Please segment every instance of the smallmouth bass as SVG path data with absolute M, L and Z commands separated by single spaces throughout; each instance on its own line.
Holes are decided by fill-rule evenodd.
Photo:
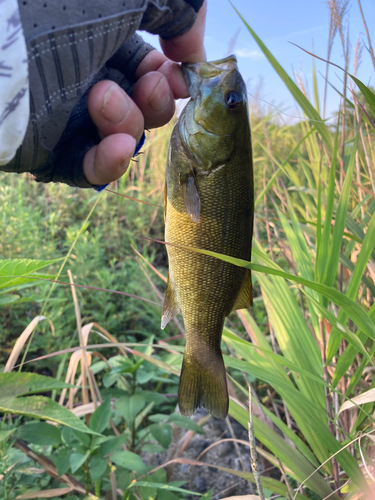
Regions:
M 246 88 L 238 69 L 235 56 L 230 56 L 222 60 L 182 65 L 182 70 L 192 98 L 181 113 L 172 133 L 166 170 L 165 205 L 165 242 L 209 250 L 250 261 L 254 206 L 252 155 Z M 228 395 L 225 369 L 220 346 L 225 317 L 233 310 L 250 307 L 252 301 L 251 272 L 247 270 L 208 256 L 167 244 L 169 264 L 169 274 L 162 316 L 162 329 L 181 310 L 186 332 L 186 346 L 184 354 L 178 396 L 178 401 L 181 414 L 189 417 L 198 407 L 203 406 L 215 417 L 226 418 L 228 410 Z

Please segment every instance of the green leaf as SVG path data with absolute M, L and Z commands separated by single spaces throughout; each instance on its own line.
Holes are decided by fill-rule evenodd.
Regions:
M 119 451 L 112 453 L 110 457 L 112 462 L 128 470 L 137 472 L 142 473 L 146 473 L 146 468 L 140 456 L 132 452 L 126 451 Z
M 62 448 L 58 455 L 56 460 L 55 461 L 56 466 L 57 468 L 57 472 L 60 478 L 63 474 L 67 473 L 70 468 L 69 459 L 70 453 L 68 449 L 66 448 Z
M 76 429 L 72 429 L 72 433 L 83 446 L 85 448 L 89 448 L 91 443 L 91 436 L 88 434 L 84 432 L 78 431 Z
M 261 347 L 257 344 L 253 344 L 242 339 L 226 328 L 223 329 L 223 339 L 230 344 L 237 354 L 249 363 L 254 362 L 254 358 L 248 353 L 248 349 L 259 351 L 264 354 L 264 356 L 273 368 L 273 370 L 277 370 L 285 376 L 285 374 L 281 367 L 285 367 L 297 374 L 303 375 L 328 388 L 331 389 L 330 385 L 325 383 L 322 377 L 317 376 L 298 365 L 285 358 L 283 355 L 276 354 L 268 348 Z M 262 377 L 254 377 L 255 380 Z M 274 360 L 277 364 L 271 362 Z M 245 390 L 245 391 L 247 395 L 247 390 Z M 225 359 L 230 359 L 229 357 Z
M 3 288 L 23 284 L 35 279 L 39 275 L 31 275 L 36 271 L 55 263 L 61 259 L 45 260 L 17 259 L 6 259 L 4 260 L 0 260 L 0 289 Z
M 75 452 L 70 455 L 69 460 L 71 470 L 73 474 L 82 466 L 89 456 L 91 452 L 87 452 L 84 454 Z
M 252 248 L 253 255 L 262 260 L 268 260 L 273 267 L 268 267 L 253 263 L 215 252 L 181 245 L 175 245 L 175 246 L 206 255 L 214 257 L 237 266 L 249 269 L 256 272 L 278 276 L 303 285 L 325 296 L 334 303 L 343 308 L 350 319 L 371 339 L 375 340 L 375 326 L 371 321 L 368 316 L 357 303 L 341 292 L 329 286 L 311 281 L 288 273 L 284 272 L 263 253 L 256 248 Z
M 182 497 L 178 496 L 171 491 L 161 490 L 159 488 L 157 496 L 157 500 L 181 500 L 181 498 Z
M 277 178 L 281 173 L 284 169 L 284 167 L 288 164 L 290 160 L 304 142 L 312 133 L 315 129 L 311 129 L 299 142 L 292 151 L 283 162 L 281 165 L 271 177 L 264 189 L 260 192 L 255 201 L 254 206 L 256 207 L 262 202 L 263 198 L 268 192 L 276 181 Z
M 165 414 L 154 414 L 149 417 L 149 420 L 156 423 L 159 423 L 167 419 Z
M 94 482 L 101 477 L 104 473 L 108 465 L 106 460 L 103 460 L 103 458 L 99 456 L 96 456 L 92 457 L 89 464 L 90 468 L 90 473 L 92 482 Z
M 178 414 L 172 414 L 167 418 L 168 422 L 171 422 L 176 424 L 181 427 L 186 429 L 191 430 L 199 434 L 205 434 L 205 431 L 195 422 L 189 418 Z
M 350 74 L 350 76 L 354 81 L 357 85 L 365 98 L 374 116 L 375 116 L 375 94 L 365 85 L 357 78 L 354 76 Z
M 142 445 L 142 452 L 153 453 L 164 453 L 165 451 L 165 450 L 161 445 L 154 443 L 146 443 Z
M 311 478 L 306 481 L 306 486 L 323 498 L 329 494 L 333 500 L 339 500 L 339 496 L 331 493 L 333 492 L 319 472 L 314 473 L 315 469 L 309 461 L 297 450 L 288 444 L 284 439 L 253 415 L 253 421 L 255 436 L 261 442 L 280 460 L 284 467 L 288 468 L 292 477 L 297 481 L 301 482 L 311 475 Z M 230 400 L 229 409 L 229 413 L 246 428 L 249 417 L 248 412 L 232 400 Z M 272 488 L 269 488 L 276 493 L 279 493 Z
M 311 403 L 310 400 L 295 388 L 287 376 L 278 370 L 274 370 L 273 366 L 268 362 L 268 354 L 260 355 L 255 348 L 248 352 L 253 354 L 252 358 L 247 362 L 231 357 L 225 357 L 225 365 L 234 367 L 243 372 L 251 374 L 269 383 L 282 398 L 285 402 L 291 414 L 305 439 L 306 439 L 317 455 L 321 463 L 334 453 L 341 449 L 341 445 L 332 435 L 329 430 L 324 410 Z M 361 474 L 360 470 L 354 458 L 346 451 L 346 450 L 342 450 L 337 456 L 337 460 L 351 477 L 360 478 Z M 281 456 L 276 445 L 270 450 L 284 463 L 285 456 Z M 259 436 L 256 437 L 268 447 L 270 443 Z M 287 450 L 286 445 L 278 444 Z M 326 453 L 322 447 L 327 448 Z M 330 466 L 326 463 L 325 468 Z M 239 421 L 246 426 L 242 420 Z M 265 430 L 265 436 L 268 436 Z M 310 424 L 314 421 L 314 425 Z
M 168 400 L 168 398 L 162 394 L 157 393 L 151 391 L 143 390 L 138 393 L 135 394 L 143 397 L 146 401 L 150 402 L 154 402 L 155 404 L 159 404 L 164 402 Z
M 336 372 L 338 369 L 341 373 L 345 369 L 344 373 L 346 373 L 345 366 L 349 367 L 357 354 L 357 351 L 353 347 L 349 345 L 345 350 L 343 354 L 340 356 L 336 366 L 336 368 L 333 380 L 336 382 Z M 363 371 L 367 364 L 367 359 L 363 359 L 359 367 L 351 378 L 347 390 L 346 395 L 349 396 L 354 388 L 359 382 L 361 378 Z M 375 323 L 375 301 L 370 309 L 368 315 L 371 320 Z M 374 357 L 375 351 L 375 344 L 373 344 L 370 349 L 369 354 L 370 358 Z M 358 337 L 361 341 L 365 341 L 365 336 L 359 331 Z
M 42 396 L 17 397 L 50 390 L 73 387 L 71 385 L 54 379 L 50 377 L 29 373 L 20 372 L 0 373 L 0 385 L 1 389 L 0 398 L 0 412 L 21 415 L 39 419 L 48 420 L 70 427 L 84 433 L 98 434 L 85 426 L 83 422 L 69 410 L 49 398 Z
M 146 404 L 145 398 L 140 395 L 136 395 L 130 396 L 124 396 L 118 399 L 116 403 L 116 408 L 118 412 L 122 415 L 129 426 L 131 425 L 135 418 L 138 413 L 143 409 Z
M 357 260 L 346 295 L 353 300 L 358 292 L 362 277 L 365 271 L 368 262 L 375 245 L 375 216 L 373 215 L 368 226 Z M 350 358 L 343 358 L 339 357 L 336 367 L 332 383 L 335 388 L 341 378 L 348 369 L 351 362 Z M 338 337 L 338 333 L 335 329 L 331 334 L 328 345 L 328 349 L 327 360 L 331 359 L 337 351 L 340 341 L 340 337 Z M 340 311 L 338 317 L 338 321 L 345 324 L 347 320 L 348 316 L 344 311 Z M 349 365 L 346 362 L 350 360 Z M 358 331 L 356 335 L 360 335 Z
M 0 296 L 0 306 L 4 306 L 15 302 L 19 300 L 20 298 L 20 296 L 16 294 L 7 294 L 9 295 Z
M 202 496 L 201 498 L 205 500 L 211 500 L 212 498 L 214 489 L 212 488 L 203 495 Z
M 62 442 L 60 429 L 58 427 L 42 422 L 37 422 L 24 425 L 18 428 L 18 437 L 30 443 L 38 445 L 54 445 L 61 444 Z
M 91 416 L 89 424 L 90 429 L 95 432 L 101 433 L 105 430 L 109 423 L 111 411 L 111 403 L 109 399 L 100 404 L 95 411 Z
M 321 314 L 336 330 L 340 335 L 346 339 L 348 343 L 355 347 L 358 352 L 362 353 L 365 358 L 372 364 L 372 361 L 360 339 L 356 334 L 352 332 L 339 322 L 337 318 L 325 308 L 312 298 L 308 296 L 308 299 Z
M 17 430 L 17 428 L 15 428 L 5 431 L 0 431 L 0 443 L 9 439 Z
M 353 144 L 351 147 L 351 151 L 346 170 L 345 179 L 336 212 L 335 221 L 330 245 L 328 255 L 328 260 L 325 265 L 322 278 L 322 283 L 332 286 L 335 278 L 338 265 L 342 242 L 342 238 L 344 233 L 348 208 L 348 204 L 352 180 L 353 170 L 355 163 L 355 159 L 358 145 L 359 135 L 357 135 Z
M 84 423 L 69 410 L 48 398 L 41 396 L 32 396 L 25 398 L 0 398 L 0 412 L 21 415 L 39 419 L 47 420 L 55 422 L 59 424 L 65 425 L 84 433 L 97 434 L 85 426 Z
M 172 439 L 172 429 L 170 425 L 165 423 L 166 424 L 153 424 L 149 426 L 149 429 L 153 437 L 166 449 L 168 448 L 170 443 Z
M 58 381 L 53 378 L 31 373 L 23 372 L 12 372 L 8 373 L 0 373 L 0 385 L 1 389 L 0 398 L 13 397 L 20 396 L 49 391 L 56 389 L 71 388 L 75 387 L 62 381 Z
M 317 250 L 316 265 L 316 271 L 315 273 L 316 281 L 322 281 L 322 277 L 329 257 L 331 232 L 331 223 L 333 214 L 335 194 L 335 179 L 336 171 L 337 155 L 339 131 L 339 127 L 337 127 L 332 155 L 332 159 L 330 171 L 329 180 L 327 191 L 327 197 L 325 217 L 322 236 Z
M 111 453 L 116 450 L 120 448 L 126 441 L 129 437 L 124 433 L 119 436 L 114 437 L 107 440 L 103 442 L 100 446 L 99 452 L 101 456 L 105 456 L 107 454 Z
M 130 485 L 129 489 L 132 488 L 139 486 L 144 486 L 156 488 L 156 489 L 161 490 L 173 491 L 181 493 L 199 496 L 202 494 L 194 492 L 168 484 L 162 484 L 150 482 L 142 481 L 138 481 Z
M 61 434 L 63 442 L 67 445 L 73 447 L 77 444 L 78 440 L 78 438 L 70 427 L 63 427 Z
M 306 324 L 304 317 L 296 300 L 285 281 L 260 275 L 257 278 L 260 284 L 267 312 L 272 325 L 280 347 L 285 358 L 302 367 L 307 371 L 316 376 L 322 377 L 323 373 L 320 359 L 318 346 Z M 315 407 L 324 408 L 325 400 L 324 388 L 310 378 L 300 375 L 295 377 L 295 381 L 300 390 Z
M 155 404 L 154 402 L 150 402 L 136 417 L 134 423 L 134 429 L 137 430 L 140 425 L 141 425 L 153 408 Z
M 143 480 L 142 483 L 148 484 L 149 482 L 150 486 L 140 486 L 139 488 L 139 492 L 142 499 L 143 500 L 155 500 L 157 496 L 157 489 L 153 486 L 151 485 L 152 481 L 151 478 L 150 478 L 146 476 Z

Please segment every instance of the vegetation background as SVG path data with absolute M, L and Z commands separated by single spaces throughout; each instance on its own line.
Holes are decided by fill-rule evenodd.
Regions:
M 108 498 L 173 500 L 200 493 L 188 490 L 187 481 L 172 481 L 171 463 L 203 466 L 199 460 L 187 460 L 183 452 L 193 434 L 204 433 L 209 416 L 193 421 L 175 413 L 177 386 L 183 346 L 183 326 L 178 319 L 161 332 L 160 318 L 167 267 L 165 246 L 153 240 L 163 240 L 163 211 L 164 169 L 172 124 L 148 134 L 146 145 L 125 176 L 100 194 L 59 185 L 39 185 L 26 175 L 1 174 L 0 307 L 1 326 L 0 377 L 0 498 Z M 223 345 L 231 392 L 230 415 L 246 428 L 251 411 L 257 449 L 263 469 L 261 479 L 265 495 L 270 498 L 346 498 L 366 500 L 374 496 L 374 423 L 375 277 L 375 95 L 371 89 L 355 78 L 363 47 L 357 42 L 352 63 L 345 26 L 348 1 L 330 0 L 329 41 L 341 43 L 343 54 L 341 104 L 333 126 L 324 121 L 325 96 L 318 96 L 313 58 L 312 96 L 308 95 L 302 78 L 291 79 L 246 22 L 244 24 L 301 109 L 304 118 L 294 126 L 280 125 L 277 109 L 252 98 L 250 106 L 254 155 L 256 217 L 252 264 L 228 259 L 253 270 L 255 297 L 253 309 L 234 312 L 225 323 Z M 185 442 L 175 449 L 171 462 L 159 468 L 152 465 L 151 456 L 167 456 L 176 428 L 185 429 Z M 257 481 L 244 462 L 231 473 L 252 483 Z M 369 35 L 365 41 L 375 69 L 375 56 Z M 207 498 L 221 493 L 213 490 L 204 493 Z M 364 31 L 368 34 L 366 20 L 363 15 Z M 221 462 L 209 465 L 220 470 Z

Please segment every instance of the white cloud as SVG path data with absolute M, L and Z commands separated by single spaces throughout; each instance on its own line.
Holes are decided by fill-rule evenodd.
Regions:
M 258 60 L 263 58 L 264 56 L 260 51 L 248 49 L 249 48 L 241 48 L 235 50 L 235 55 L 239 56 L 237 57 L 249 58 L 253 60 Z

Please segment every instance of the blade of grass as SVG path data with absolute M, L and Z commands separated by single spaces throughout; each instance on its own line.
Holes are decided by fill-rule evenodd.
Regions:
M 314 130 L 315 129 L 311 129 L 299 142 L 292 151 L 283 162 L 281 165 L 271 177 L 264 189 L 260 193 L 257 197 L 255 201 L 255 208 L 263 201 L 263 197 L 267 194 L 275 182 L 277 177 L 278 177 L 290 160 L 299 149 L 300 147 L 305 141 L 309 135 L 311 135 Z
M 57 281 L 78 240 L 81 235 L 87 227 L 87 224 L 98 203 L 101 198 L 102 191 L 98 196 L 90 211 L 77 234 L 77 235 L 69 249 L 59 269 L 57 275 L 56 273 L 55 281 Z M 49 300 L 55 287 L 56 283 L 53 282 L 48 294 L 43 304 L 40 315 L 43 315 Z M 23 356 L 20 366 L 19 371 L 21 371 L 34 335 L 35 330 L 30 337 Z
M 375 216 L 373 216 L 368 226 L 354 270 L 349 286 L 346 293 L 347 297 L 354 299 L 357 295 L 361 279 L 364 273 L 369 259 L 375 245 Z M 328 351 L 327 356 L 328 360 L 332 359 L 338 348 L 340 341 L 340 336 L 335 328 L 331 333 L 328 345 Z M 345 374 L 348 368 L 340 358 L 337 364 L 333 381 L 333 385 L 336 386 L 341 377 Z M 345 324 L 348 317 L 345 311 L 340 311 L 338 317 L 338 321 L 343 324 Z
M 338 267 L 339 257 L 341 251 L 342 239 L 345 228 L 347 212 L 348 212 L 348 204 L 351 186 L 353 171 L 355 163 L 355 157 L 358 145 L 359 135 L 357 135 L 351 150 L 351 152 L 347 166 L 346 171 L 345 179 L 335 217 L 335 223 L 328 253 L 328 258 L 323 274 L 321 282 L 332 287 L 332 285 L 336 276 L 336 271 Z
M 310 475 L 315 469 L 312 465 L 299 451 L 292 447 L 280 436 L 273 431 L 266 425 L 254 416 L 253 421 L 256 438 L 266 446 L 274 455 L 280 459 L 281 463 L 293 471 L 293 475 L 294 479 L 300 482 Z M 317 494 L 322 497 L 332 494 L 332 491 L 321 475 L 315 475 L 317 480 L 306 485 Z M 243 425 L 246 425 L 248 418 L 248 412 L 236 402 L 231 399 L 229 405 L 229 413 Z M 331 497 L 339 500 L 335 494 Z
M 171 243 L 153 239 L 145 238 L 158 243 L 170 245 L 214 257 L 237 266 L 249 269 L 256 272 L 278 276 L 286 279 L 290 281 L 298 283 L 314 290 L 323 295 L 337 305 L 343 308 L 350 319 L 369 337 L 375 340 L 375 326 L 371 321 L 365 311 L 354 301 L 341 292 L 331 287 L 324 284 L 318 283 L 284 272 L 268 258 L 265 253 L 261 252 L 256 248 L 252 248 L 253 255 L 261 260 L 265 258 L 272 263 L 273 267 L 269 267 L 253 263 L 240 259 L 210 251 Z
M 213 464 L 209 464 L 205 462 L 201 462 L 187 458 L 180 457 L 171 460 L 151 470 L 148 474 L 151 475 L 161 468 L 167 467 L 171 464 L 186 464 L 192 466 L 212 467 L 218 470 L 229 473 L 255 483 L 255 479 L 252 473 L 237 470 L 223 467 Z M 288 491 L 287 487 L 279 481 L 268 477 L 261 476 L 262 486 L 273 492 L 278 495 L 287 495 Z M 305 497 L 297 492 L 296 500 L 305 500 Z
M 332 159 L 331 163 L 328 188 L 327 189 L 327 200 L 325 214 L 325 219 L 323 227 L 323 231 L 320 244 L 317 250 L 315 273 L 315 280 L 321 283 L 325 267 L 325 266 L 328 261 L 331 236 L 331 227 L 334 207 L 335 187 L 335 180 L 338 144 L 339 127 L 337 127 L 332 154 Z
M 255 33 L 236 8 L 232 5 L 234 9 L 254 39 L 263 53 L 284 83 L 294 98 L 313 125 L 322 137 L 329 151 L 332 149 L 332 142 L 331 135 L 328 128 L 325 124 L 321 117 L 302 92 L 285 71 L 267 48 Z
M 336 366 L 335 373 L 333 379 L 335 382 L 336 387 L 338 382 L 345 373 L 352 363 L 357 353 L 355 349 L 350 345 L 349 345 L 340 357 Z M 349 395 L 359 382 L 361 378 L 363 371 L 368 363 L 367 359 L 364 359 L 352 377 L 349 383 L 346 394 Z M 375 324 L 375 302 L 374 302 L 368 314 L 373 323 Z M 370 349 L 369 354 L 371 360 L 375 353 L 375 344 L 373 344 Z M 365 335 L 359 331 L 358 337 L 361 342 L 364 342 L 366 339 Z M 339 379 L 340 372 L 341 375 Z

